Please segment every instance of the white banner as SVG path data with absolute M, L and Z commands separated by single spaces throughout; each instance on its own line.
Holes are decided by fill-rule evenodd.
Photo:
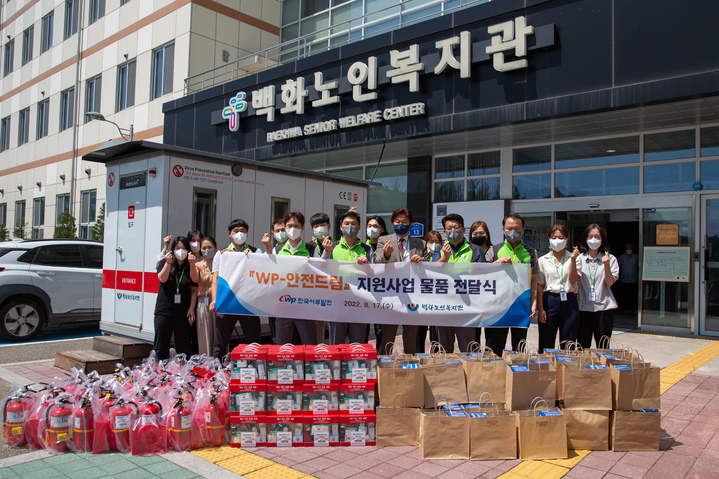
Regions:
M 216 307 L 219 313 L 361 323 L 447 326 L 500 327 L 528 327 L 530 311 L 530 266 L 526 264 L 438 263 L 402 263 L 362 265 L 351 262 L 288 256 L 226 252 L 222 254 L 217 292 Z

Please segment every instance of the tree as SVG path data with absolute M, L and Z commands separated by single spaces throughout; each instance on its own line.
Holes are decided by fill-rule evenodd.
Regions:
M 96 222 L 91 231 L 91 239 L 102 242 L 104 241 L 104 229 L 105 205 L 104 201 L 97 215 Z
M 16 226 L 13 231 L 13 236 L 17 238 L 24 239 L 28 239 L 27 236 L 27 227 L 28 223 L 27 223 Z
M 76 233 L 75 218 L 70 213 L 66 212 L 59 215 L 57 221 L 54 232 L 53 238 L 77 238 Z
M 11 237 L 10 232 L 7 228 L 5 224 L 0 224 L 0 241 L 6 241 L 10 240 Z

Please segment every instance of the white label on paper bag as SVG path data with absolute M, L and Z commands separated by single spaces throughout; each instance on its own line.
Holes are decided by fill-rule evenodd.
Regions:
M 316 369 L 315 372 L 315 384 L 331 384 L 331 373 L 330 369 Z
M 313 415 L 324 415 L 328 414 L 329 406 L 329 400 L 322 400 L 316 399 L 312 401 Z
M 530 371 L 528 367 L 523 365 L 511 365 L 510 368 L 513 372 L 528 372 Z
M 615 369 L 620 370 L 630 370 L 632 369 L 631 366 L 627 365 L 614 365 Z
M 353 368 L 352 371 L 352 383 L 366 383 L 367 381 L 367 368 Z
M 360 415 L 364 414 L 364 401 L 361 399 L 350 399 L 346 402 L 348 402 L 348 409 L 350 414 L 355 415 Z
M 278 415 L 292 415 L 292 400 L 288 399 L 283 400 L 276 400 L 276 411 Z
M 316 432 L 314 435 L 314 446 L 317 447 L 328 447 L 329 445 L 329 433 L 328 431 L 326 432 Z
M 403 369 L 419 369 L 420 365 L 417 363 L 405 363 L 401 365 L 402 370 Z
M 256 439 L 256 432 L 241 432 L 240 436 L 241 440 L 241 447 L 256 447 L 257 440 Z
M 294 376 L 294 371 L 291 369 L 277 369 L 278 379 L 278 384 L 293 384 Z
M 481 412 L 479 413 L 471 413 L 470 412 L 469 417 L 474 418 L 485 418 L 489 416 L 485 413 L 481 413 Z
M 256 369 L 252 368 L 240 368 L 240 379 L 241 383 L 256 383 Z
M 292 447 L 292 443 L 293 441 L 291 432 L 278 432 L 276 433 L 277 437 L 277 446 L 280 447 Z
M 587 368 L 590 369 L 607 369 L 607 366 L 605 365 L 588 365 Z
M 365 431 L 350 431 L 350 446 L 366 446 L 366 438 Z
M 252 399 L 248 401 L 239 401 L 239 406 L 241 416 L 242 415 L 255 415 L 255 403 Z
M 559 411 L 555 410 L 548 410 L 546 411 L 539 411 L 539 415 L 544 417 L 549 416 L 560 416 L 561 414 Z

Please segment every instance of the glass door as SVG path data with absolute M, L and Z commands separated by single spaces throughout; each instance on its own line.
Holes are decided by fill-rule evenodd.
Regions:
M 702 240 L 701 249 L 702 253 L 701 264 L 701 289 L 700 305 L 701 309 L 700 324 L 700 334 L 719 336 L 719 195 L 702 196 Z

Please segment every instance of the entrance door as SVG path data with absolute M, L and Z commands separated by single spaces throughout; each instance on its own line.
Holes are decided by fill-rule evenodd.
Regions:
M 700 324 L 700 334 L 715 336 L 719 336 L 719 195 L 702 196 L 702 239 L 701 250 L 703 254 L 701 265 L 701 292 L 700 305 L 701 309 Z
M 115 322 L 127 325 L 140 327 L 142 319 L 142 305 L 144 273 L 145 216 L 146 194 L 146 174 L 142 172 L 120 177 L 117 249 L 117 273 L 115 285 Z

